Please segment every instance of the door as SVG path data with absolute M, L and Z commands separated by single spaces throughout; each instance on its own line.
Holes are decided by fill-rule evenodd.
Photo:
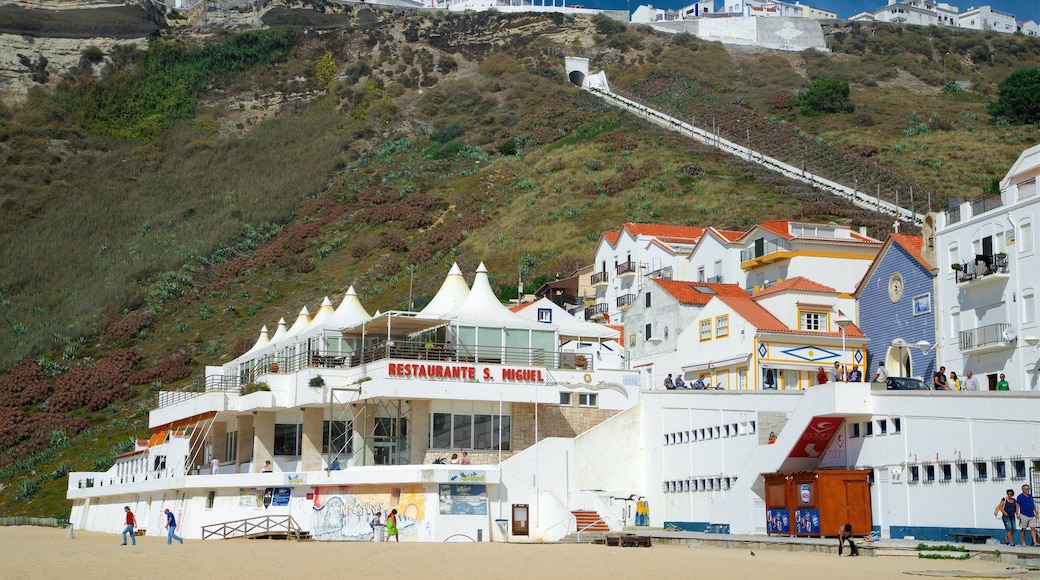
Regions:
M 397 454 L 396 443 L 392 440 L 376 440 L 373 445 L 373 465 L 397 465 Z
M 512 534 L 516 536 L 520 535 L 525 536 L 529 535 L 529 504 L 512 504 Z

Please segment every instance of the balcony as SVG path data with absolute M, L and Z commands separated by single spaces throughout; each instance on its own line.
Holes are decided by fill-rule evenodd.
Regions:
M 609 281 L 608 272 L 604 271 L 602 272 L 598 272 L 593 274 L 591 278 L 591 286 L 606 285 Z
M 706 280 L 707 283 L 722 284 L 724 283 L 724 280 L 722 274 L 710 277 Z
M 978 286 L 985 282 L 992 282 L 1009 279 L 1009 262 L 1007 254 L 1000 253 L 996 254 L 977 254 L 974 260 L 952 265 L 956 271 L 956 282 L 960 285 L 972 284 Z
M 959 348 L 962 353 L 970 353 L 975 354 L 1008 348 L 1012 346 L 1012 337 L 1010 331 L 1011 323 L 996 323 L 961 332 L 958 333 Z
M 597 303 L 593 305 L 585 308 L 585 319 L 590 321 L 597 319 L 602 319 L 609 309 L 607 303 Z
M 626 295 L 618 296 L 616 300 L 618 309 L 624 310 L 632 305 L 636 298 L 636 294 L 624 294 Z
M 998 208 L 1002 206 L 1002 199 L 1000 193 L 975 200 L 971 202 L 972 211 L 972 215 L 976 216 L 982 213 Z
M 746 270 L 760 265 L 772 263 L 781 260 L 790 258 L 792 254 L 789 240 L 780 237 L 780 239 L 768 241 L 758 240 L 751 246 L 741 251 L 740 259 L 741 261 L 741 268 Z
M 617 275 L 620 277 L 630 276 L 634 276 L 636 272 L 636 263 L 631 260 L 621 263 L 616 266 Z
M 673 279 L 673 268 L 669 266 L 650 272 L 651 273 L 647 276 L 651 278 L 666 279 Z

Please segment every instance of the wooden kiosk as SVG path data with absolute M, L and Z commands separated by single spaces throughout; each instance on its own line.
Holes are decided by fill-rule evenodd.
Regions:
M 805 472 L 764 474 L 767 529 L 767 534 L 817 537 L 836 536 L 840 528 L 847 523 L 851 524 L 853 535 L 866 535 L 872 531 L 870 488 L 869 476 L 872 470 L 817 470 Z

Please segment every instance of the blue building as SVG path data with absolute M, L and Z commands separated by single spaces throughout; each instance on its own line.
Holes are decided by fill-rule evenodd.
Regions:
M 936 338 L 934 286 L 935 270 L 923 254 L 923 237 L 891 233 L 858 286 L 854 296 L 857 300 L 859 328 L 868 336 L 866 378 L 870 379 L 876 373 L 879 361 L 884 363 L 889 376 L 907 376 L 923 378 L 929 385 L 931 375 L 936 369 Z

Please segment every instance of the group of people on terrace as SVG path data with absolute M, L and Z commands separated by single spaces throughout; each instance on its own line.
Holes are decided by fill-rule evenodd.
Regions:
M 687 384 L 683 378 L 681 373 L 676 375 L 673 380 L 673 373 L 669 373 L 663 382 L 663 385 L 666 390 L 689 389 L 695 389 L 699 390 L 708 388 L 704 380 L 704 374 L 700 375 L 696 380 L 691 383 Z

